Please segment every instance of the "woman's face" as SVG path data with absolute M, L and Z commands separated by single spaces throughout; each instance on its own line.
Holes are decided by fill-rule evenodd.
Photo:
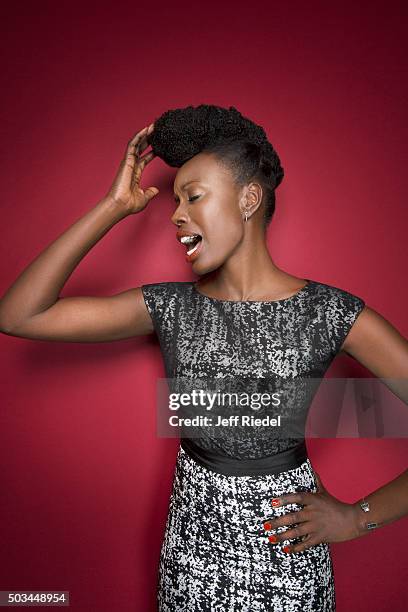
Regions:
M 224 166 L 219 163 L 214 155 L 204 153 L 200 153 L 189 160 L 178 170 L 174 183 L 174 196 L 176 203 L 176 209 L 170 220 L 178 227 L 178 239 L 184 234 L 199 234 L 202 238 L 195 252 L 188 256 L 187 252 L 192 250 L 195 243 L 182 246 L 186 249 L 186 260 L 192 264 L 194 271 L 198 274 L 204 274 L 217 268 L 225 262 L 235 251 L 239 246 L 244 235 L 243 216 L 243 211 L 240 207 L 242 192 L 234 182 L 232 175 Z

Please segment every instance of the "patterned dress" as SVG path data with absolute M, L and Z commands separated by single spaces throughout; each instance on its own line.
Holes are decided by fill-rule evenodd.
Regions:
M 285 553 L 281 547 L 301 540 L 289 539 L 272 545 L 263 526 L 264 520 L 301 509 L 301 505 L 293 504 L 272 508 L 271 499 L 289 492 L 316 491 L 317 487 L 312 465 L 308 457 L 302 457 L 290 470 L 245 470 L 245 466 L 292 452 L 299 444 L 299 436 L 276 436 L 265 427 L 252 430 L 252 435 L 214 436 L 206 431 L 190 440 L 182 438 L 177 457 L 167 519 L 159 563 L 157 599 L 159 612 L 335 612 L 335 589 L 330 544 L 321 543 L 298 553 Z M 245 381 L 273 380 L 284 390 L 286 382 L 323 377 L 365 303 L 362 299 L 340 288 L 307 279 L 307 284 L 292 297 L 273 301 L 243 301 L 221 300 L 203 295 L 192 281 L 161 282 L 142 285 L 144 299 L 158 337 L 168 380 L 194 380 L 201 377 L 222 380 L 232 376 Z M 297 390 L 292 402 L 305 421 L 311 401 L 311 395 Z M 282 533 L 291 527 L 281 526 L 272 533 Z M 224 458 L 229 468 L 221 469 Z M 215 463 L 207 461 L 208 457 L 216 457 Z M 189 451 L 190 445 L 197 450 L 195 454 Z

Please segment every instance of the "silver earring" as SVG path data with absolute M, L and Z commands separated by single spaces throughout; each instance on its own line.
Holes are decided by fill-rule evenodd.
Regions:
M 245 212 L 245 222 L 247 222 L 248 218 L 247 214 L 248 215 L 247 211 L 245 211 Z

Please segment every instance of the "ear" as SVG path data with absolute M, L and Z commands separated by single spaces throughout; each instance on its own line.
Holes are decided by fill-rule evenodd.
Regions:
M 262 202 L 263 192 L 261 185 L 258 183 L 252 182 L 243 187 L 239 205 L 240 206 L 241 214 L 244 215 L 246 210 L 248 213 L 248 218 L 253 215 L 260 206 Z

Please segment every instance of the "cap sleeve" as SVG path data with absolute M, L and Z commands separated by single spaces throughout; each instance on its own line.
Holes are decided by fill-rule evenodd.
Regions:
M 145 284 L 141 286 L 142 293 L 147 309 L 152 320 L 153 326 L 156 333 L 161 344 L 168 346 L 171 344 L 175 329 L 174 329 L 177 318 L 177 305 L 178 307 L 177 295 L 172 282 L 161 282 Z
M 325 317 L 328 336 L 331 352 L 333 357 L 340 351 L 341 347 L 357 318 L 365 306 L 365 301 L 360 297 L 344 290 L 332 287 L 330 293 L 329 298 L 325 306 Z

